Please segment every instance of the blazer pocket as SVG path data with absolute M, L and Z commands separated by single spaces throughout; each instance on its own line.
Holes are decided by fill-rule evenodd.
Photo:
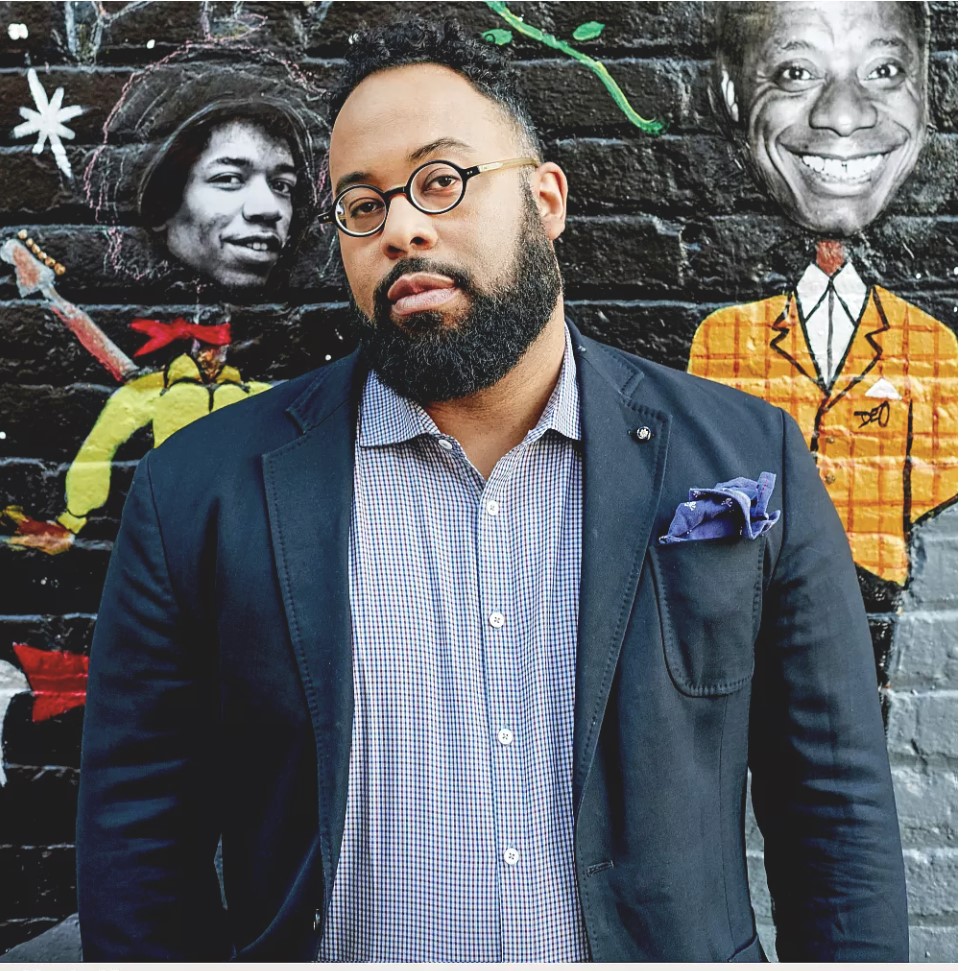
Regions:
M 737 691 L 751 679 L 754 668 L 754 646 L 760 621 L 764 549 L 763 538 L 752 540 L 727 538 L 660 545 L 653 548 L 652 556 L 660 620 L 667 666 L 676 687 L 685 694 L 696 697 L 722 695 Z

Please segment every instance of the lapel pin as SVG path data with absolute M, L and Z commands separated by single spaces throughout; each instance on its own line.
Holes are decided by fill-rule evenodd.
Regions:
M 652 436 L 652 433 L 650 428 L 646 426 L 641 426 L 634 431 L 633 433 L 637 440 L 644 442 L 650 440 Z

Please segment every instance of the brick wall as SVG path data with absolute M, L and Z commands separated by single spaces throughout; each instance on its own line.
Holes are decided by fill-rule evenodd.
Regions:
M 632 125 L 597 77 L 573 58 L 511 30 L 511 45 L 551 157 L 565 168 L 571 183 L 571 219 L 559 246 L 570 313 L 586 334 L 683 369 L 697 324 L 714 309 L 781 291 L 788 283 L 787 269 L 770 259 L 795 232 L 740 171 L 708 111 L 709 26 L 700 2 L 510 4 L 529 23 L 602 60 L 638 114 L 666 121 L 666 131 L 655 138 Z M 85 198 L 83 175 L 100 144 L 113 107 L 147 70 L 165 59 L 170 90 L 207 67 L 251 65 L 264 51 L 295 64 L 323 90 L 352 30 L 404 16 L 451 14 L 476 32 L 508 27 L 485 3 L 151 3 L 98 15 L 93 3 L 5 3 L 0 21 L 0 235 L 5 240 L 23 229 L 68 269 L 55 283 L 62 296 L 82 308 L 128 355 L 144 341 L 127 326 L 136 317 L 172 318 L 198 310 L 192 295 L 121 271 L 150 259 L 144 232 L 132 225 L 129 200 L 118 202 L 114 227 Z M 82 705 L 48 716 L 38 709 L 38 688 L 13 645 L 85 655 L 113 536 L 132 469 L 151 441 L 143 429 L 117 451 L 111 496 L 65 554 L 0 547 L 0 697 L 10 700 L 3 726 L 5 781 L 0 800 L 0 952 L 38 934 L 74 912 L 73 831 Z M 955 960 L 957 915 L 956 730 L 956 510 L 954 505 L 913 532 L 911 585 L 895 600 L 864 584 L 876 642 L 907 866 L 914 961 Z M 40 521 L 63 512 L 65 471 L 117 384 L 37 298 L 20 296 L 8 266 L 0 263 L 0 506 L 16 505 Z M 957 330 L 957 5 L 933 2 L 930 101 L 934 129 L 916 171 L 865 243 L 886 286 Z M 343 323 L 344 291 L 329 237 L 317 232 L 309 235 L 287 295 L 234 313 L 230 362 L 246 377 L 279 382 L 346 352 L 351 342 Z M 24 107 L 35 106 L 27 81 L 32 66 L 48 97 L 62 85 L 65 104 L 85 109 L 66 123 L 77 135 L 66 143 L 67 179 L 48 147 L 33 155 L 34 136 L 13 137 Z M 749 822 L 749 858 L 762 935 L 773 956 L 759 839 Z M 604 26 L 596 39 L 572 40 L 576 27 L 594 21 Z M 164 353 L 147 359 L 147 367 L 163 367 Z M 117 251 L 141 254 L 120 266 Z

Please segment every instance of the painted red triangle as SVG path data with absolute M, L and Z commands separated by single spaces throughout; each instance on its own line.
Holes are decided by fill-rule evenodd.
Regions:
M 34 697 L 32 716 L 34 722 L 43 721 L 85 704 L 89 661 L 88 656 L 62 651 L 38 649 L 25 644 L 14 644 L 13 648 L 27 678 Z

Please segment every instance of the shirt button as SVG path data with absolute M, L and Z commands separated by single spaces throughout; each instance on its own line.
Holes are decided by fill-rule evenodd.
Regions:
M 520 854 L 515 848 L 508 848 L 504 850 L 503 857 L 504 861 L 511 866 L 515 865 L 519 862 Z
M 513 733 L 507 727 L 499 730 L 497 736 L 498 740 L 502 745 L 507 746 L 513 741 Z
M 453 447 L 452 443 L 448 440 L 441 437 L 438 441 L 439 447 L 447 451 L 452 451 Z
M 494 628 L 500 628 L 504 626 L 505 622 L 505 617 L 499 612 L 492 612 L 489 617 L 489 624 Z
M 828 484 L 834 483 L 836 479 L 836 475 L 832 472 L 827 472 L 824 476 L 824 481 Z
M 834 436 L 832 435 L 828 435 L 825 441 L 829 444 L 834 444 L 836 440 Z
M 485 507 L 488 514 L 492 516 L 496 516 L 499 512 L 500 507 L 498 501 L 494 500 L 488 500 Z

